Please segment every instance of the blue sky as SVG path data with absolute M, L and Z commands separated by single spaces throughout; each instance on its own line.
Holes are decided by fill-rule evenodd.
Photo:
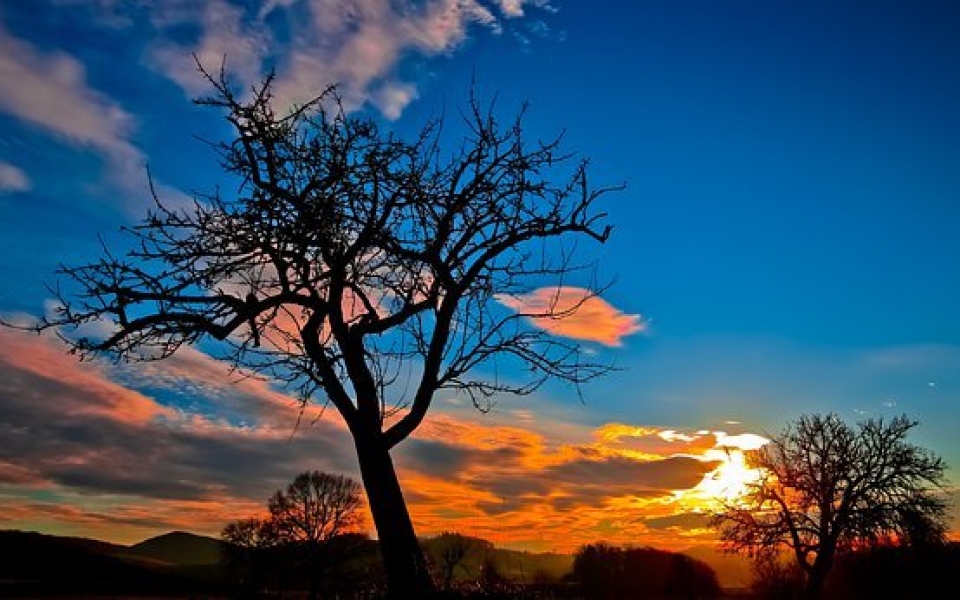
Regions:
M 471 82 L 507 116 L 528 101 L 527 131 L 545 139 L 564 129 L 567 147 L 590 158 L 594 183 L 628 186 L 605 200 L 615 234 L 599 252 L 600 274 L 615 282 L 603 298 L 623 316 L 639 315 L 643 330 L 596 349 L 621 369 L 587 388 L 585 405 L 563 386 L 549 386 L 532 399 L 501 399 L 502 417 L 471 415 L 452 404 L 445 411 L 465 427 L 523 422 L 528 431 L 588 446 L 610 422 L 663 430 L 771 433 L 802 412 L 835 411 L 848 420 L 905 413 L 921 421 L 915 440 L 947 458 L 954 483 L 960 482 L 960 245 L 960 41 L 960 9 L 952 2 L 680 2 L 466 1 L 460 2 L 186 1 L 41 0 L 0 6 L 0 261 L 0 314 L 41 314 L 57 264 L 83 262 L 149 205 L 143 164 L 148 163 L 165 197 L 179 199 L 222 182 L 212 152 L 194 136 L 215 140 L 226 133 L 217 114 L 190 104 L 204 90 L 189 56 L 194 51 L 215 69 L 222 54 L 240 79 L 252 83 L 267 66 L 276 66 L 280 93 L 292 101 L 339 82 L 349 106 L 407 134 L 435 114 L 455 115 Z M 18 476 L 0 480 L 0 500 L 26 507 L 16 518 L 40 528 L 133 538 L 176 522 L 140 515 L 128 526 L 105 517 L 104 501 L 133 506 L 156 498 L 151 482 L 97 482 L 62 467 L 76 449 L 104 445 L 102 438 L 81 441 L 67 424 L 46 434 L 60 437 L 57 451 L 19 444 L 0 458 Z M 265 424 L 265 404 L 282 403 L 269 388 L 250 389 L 235 400 L 182 365 L 208 365 L 198 352 L 163 374 L 95 366 L 93 388 L 135 394 L 155 427 L 159 419 L 174 429 L 163 450 L 182 458 L 178 479 L 208 476 L 177 443 L 204 447 L 201 433 L 221 422 Z M 27 366 L 15 352 L 47 352 L 52 341 L 15 338 L 0 353 L 7 383 L 0 386 L 0 423 L 18 431 L 33 428 L 45 412 L 22 404 L 28 392 L 55 388 L 79 416 L 95 393 L 69 386 L 42 365 Z M 224 480 L 231 503 L 259 503 L 290 472 L 242 489 Z M 434 461 L 410 461 L 408 480 L 429 477 Z M 198 528 L 214 532 L 221 526 L 212 510 Z M 421 530 L 443 524 L 424 507 Z M 348 455 L 327 468 L 353 469 Z M 263 474 L 277 460 L 260 453 Z M 239 446 L 238 431 L 216 430 Z M 583 522 L 584 532 L 611 532 Z M 208 487 L 198 497 L 216 499 Z

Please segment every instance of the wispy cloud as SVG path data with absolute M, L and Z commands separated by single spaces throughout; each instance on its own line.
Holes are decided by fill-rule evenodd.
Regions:
M 107 165 L 107 184 L 123 193 L 125 200 L 120 206 L 129 212 L 139 214 L 148 196 L 144 153 L 131 141 L 136 125 L 136 119 L 115 101 L 89 84 L 84 65 L 70 54 L 55 50 L 45 51 L 13 35 L 0 24 L 0 111 L 37 128 L 71 145 L 94 151 Z M 30 183 L 17 178 L 15 173 L 0 173 L 0 179 L 14 178 L 13 183 L 22 186 Z
M 498 296 L 499 301 L 520 314 L 528 316 L 533 324 L 555 335 L 596 342 L 609 346 L 620 346 L 624 337 L 644 330 L 646 326 L 639 314 L 626 314 L 586 289 L 568 286 L 540 288 L 522 296 Z
M 245 82 L 255 82 L 261 74 L 263 52 L 269 42 L 267 30 L 261 25 L 253 26 L 244 23 L 244 11 L 224 0 L 212 0 L 204 3 L 192 11 L 185 10 L 176 2 L 165 5 L 157 5 L 153 21 L 162 30 L 189 24 L 198 27 L 199 34 L 193 43 L 186 46 L 169 41 L 165 36 L 159 36 L 153 43 L 151 58 L 158 68 L 193 97 L 210 94 L 209 84 L 200 75 L 191 53 L 207 68 L 215 72 L 225 59 L 231 72 Z
M 0 110 L 71 141 L 88 145 L 113 154 L 122 154 L 135 152 L 126 140 L 134 124 L 133 118 L 113 101 L 88 85 L 84 66 L 72 56 L 58 51 L 44 52 L 24 40 L 18 39 L 0 26 L 0 94 Z
M 397 118 L 408 104 L 418 97 L 417 82 L 404 79 L 398 72 L 402 60 L 412 57 L 430 57 L 452 53 L 469 38 L 474 25 L 499 34 L 502 20 L 524 18 L 524 4 L 547 8 L 544 2 L 501 1 L 496 10 L 476 0 L 436 0 L 420 3 L 396 3 L 377 0 L 351 0 L 347 2 L 329 0 L 269 1 L 247 8 L 222 0 L 213 0 L 200 11 L 183 11 L 178 2 L 157 5 L 152 22 L 158 30 L 150 55 L 156 67 L 193 96 L 209 90 L 196 72 L 191 55 L 195 54 L 206 68 L 216 70 L 225 56 L 229 71 L 246 84 L 255 82 L 265 68 L 275 68 L 277 76 L 275 91 L 279 102 L 288 105 L 311 99 L 329 85 L 337 84 L 349 109 L 370 103 L 389 119 Z M 200 31 L 194 40 L 174 42 L 160 32 L 186 24 L 196 27 Z
M 13 165 L 0 160 L 0 194 L 4 193 L 28 191 L 32 188 L 32 183 L 24 171 Z

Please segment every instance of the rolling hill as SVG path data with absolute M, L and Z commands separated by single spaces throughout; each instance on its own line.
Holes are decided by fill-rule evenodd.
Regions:
M 191 576 L 177 565 L 150 556 L 148 552 L 130 554 L 131 547 L 91 539 L 65 537 L 29 532 L 0 530 L 0 556 L 5 557 L 0 563 L 0 597 L 40 597 L 65 593 L 100 594 L 124 593 L 141 595 L 170 594 L 196 590 L 211 590 L 210 580 Z
M 218 539 L 181 531 L 175 531 L 142 541 L 128 548 L 127 554 L 133 556 L 164 562 L 173 565 L 191 566 L 214 565 L 222 562 L 226 545 Z

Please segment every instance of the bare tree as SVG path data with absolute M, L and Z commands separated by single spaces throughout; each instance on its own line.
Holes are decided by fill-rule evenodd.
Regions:
M 226 75 L 211 76 L 201 69 L 216 93 L 197 102 L 223 111 L 236 137 L 217 145 L 223 170 L 236 177 L 238 189 L 227 197 L 219 191 L 199 197 L 191 209 L 170 209 L 156 197 L 156 206 L 139 225 L 125 230 L 134 244 L 125 256 L 106 249 L 94 263 L 60 268 L 59 308 L 35 328 L 55 328 L 81 358 L 103 354 L 120 360 L 163 359 L 185 345 L 202 345 L 244 371 L 267 376 L 296 392 L 302 400 L 333 404 L 352 434 L 392 593 L 409 597 L 434 588 L 396 476 L 390 451 L 422 424 L 438 389 L 465 392 L 481 410 L 497 392 L 530 393 L 551 377 L 579 385 L 610 369 L 582 353 L 579 343 L 532 325 L 532 319 L 563 319 L 582 305 L 559 302 L 560 287 L 571 272 L 592 267 L 573 261 L 578 240 L 605 242 L 611 230 L 593 206 L 610 189 L 589 186 L 586 162 L 561 151 L 560 140 L 527 141 L 521 114 L 504 125 L 472 96 L 463 116 L 466 134 L 455 152 L 441 152 L 442 121 L 429 122 L 412 141 L 381 132 L 374 121 L 344 113 L 334 88 L 283 115 L 273 109 L 270 77 L 245 94 L 233 89 Z M 545 285 L 557 285 L 557 303 L 528 310 L 509 310 L 502 301 Z M 106 322 L 111 331 L 99 337 L 75 330 L 89 322 Z M 525 377 L 501 377 L 500 362 L 524 367 Z M 598 288 L 586 281 L 583 302 Z
M 347 476 L 330 474 L 316 471 L 300 473 L 287 487 L 285 491 L 279 490 L 268 500 L 268 507 L 274 526 L 284 541 L 297 541 L 317 545 L 356 528 L 362 521 L 361 485 Z
M 249 565 L 251 573 L 256 572 L 269 554 L 276 561 L 276 550 L 283 548 L 290 556 L 300 558 L 305 565 L 311 599 L 317 597 L 319 582 L 330 565 L 341 557 L 333 556 L 349 549 L 342 546 L 335 548 L 334 541 L 354 531 L 362 522 L 362 489 L 359 483 L 346 476 L 314 471 L 301 473 L 283 490 L 278 490 L 268 501 L 269 519 L 252 518 L 229 523 L 220 534 Z
M 466 573 L 468 560 L 476 561 L 478 557 L 488 554 L 492 551 L 492 544 L 487 541 L 462 535 L 454 532 L 444 532 L 428 541 L 427 551 L 440 576 L 444 589 L 452 589 L 458 567 Z
M 805 575 L 805 595 L 814 598 L 821 596 L 825 581 L 839 553 L 879 543 L 926 543 L 944 539 L 946 528 L 945 464 L 941 458 L 906 441 L 907 433 L 918 424 L 902 415 L 891 420 L 868 419 L 851 428 L 835 414 L 802 416 L 766 445 L 748 455 L 748 463 L 764 474 L 742 497 L 730 502 L 714 517 L 725 549 L 760 558 L 788 549 Z
M 250 518 L 229 523 L 223 529 L 220 535 L 223 539 L 239 548 L 253 550 L 273 547 L 280 542 L 280 535 L 273 522 L 269 520 L 256 518 Z
M 331 549 L 328 545 L 336 538 L 355 529 L 362 521 L 362 490 L 360 484 L 348 477 L 315 471 L 300 473 L 287 487 L 285 491 L 279 490 L 269 499 L 268 506 L 272 521 L 282 540 L 299 548 L 306 563 L 309 586 L 310 598 L 317 597 L 320 580 L 326 572 L 327 563 L 336 558 L 328 555 Z

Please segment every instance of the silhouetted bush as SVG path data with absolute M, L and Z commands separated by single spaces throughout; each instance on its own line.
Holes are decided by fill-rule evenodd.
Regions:
M 720 597 L 721 589 L 715 573 L 708 565 L 685 555 L 648 548 L 621 548 L 600 543 L 583 546 L 574 558 L 573 577 L 580 585 L 581 593 L 588 598 L 608 598 L 613 599 L 650 598 L 707 599 Z

